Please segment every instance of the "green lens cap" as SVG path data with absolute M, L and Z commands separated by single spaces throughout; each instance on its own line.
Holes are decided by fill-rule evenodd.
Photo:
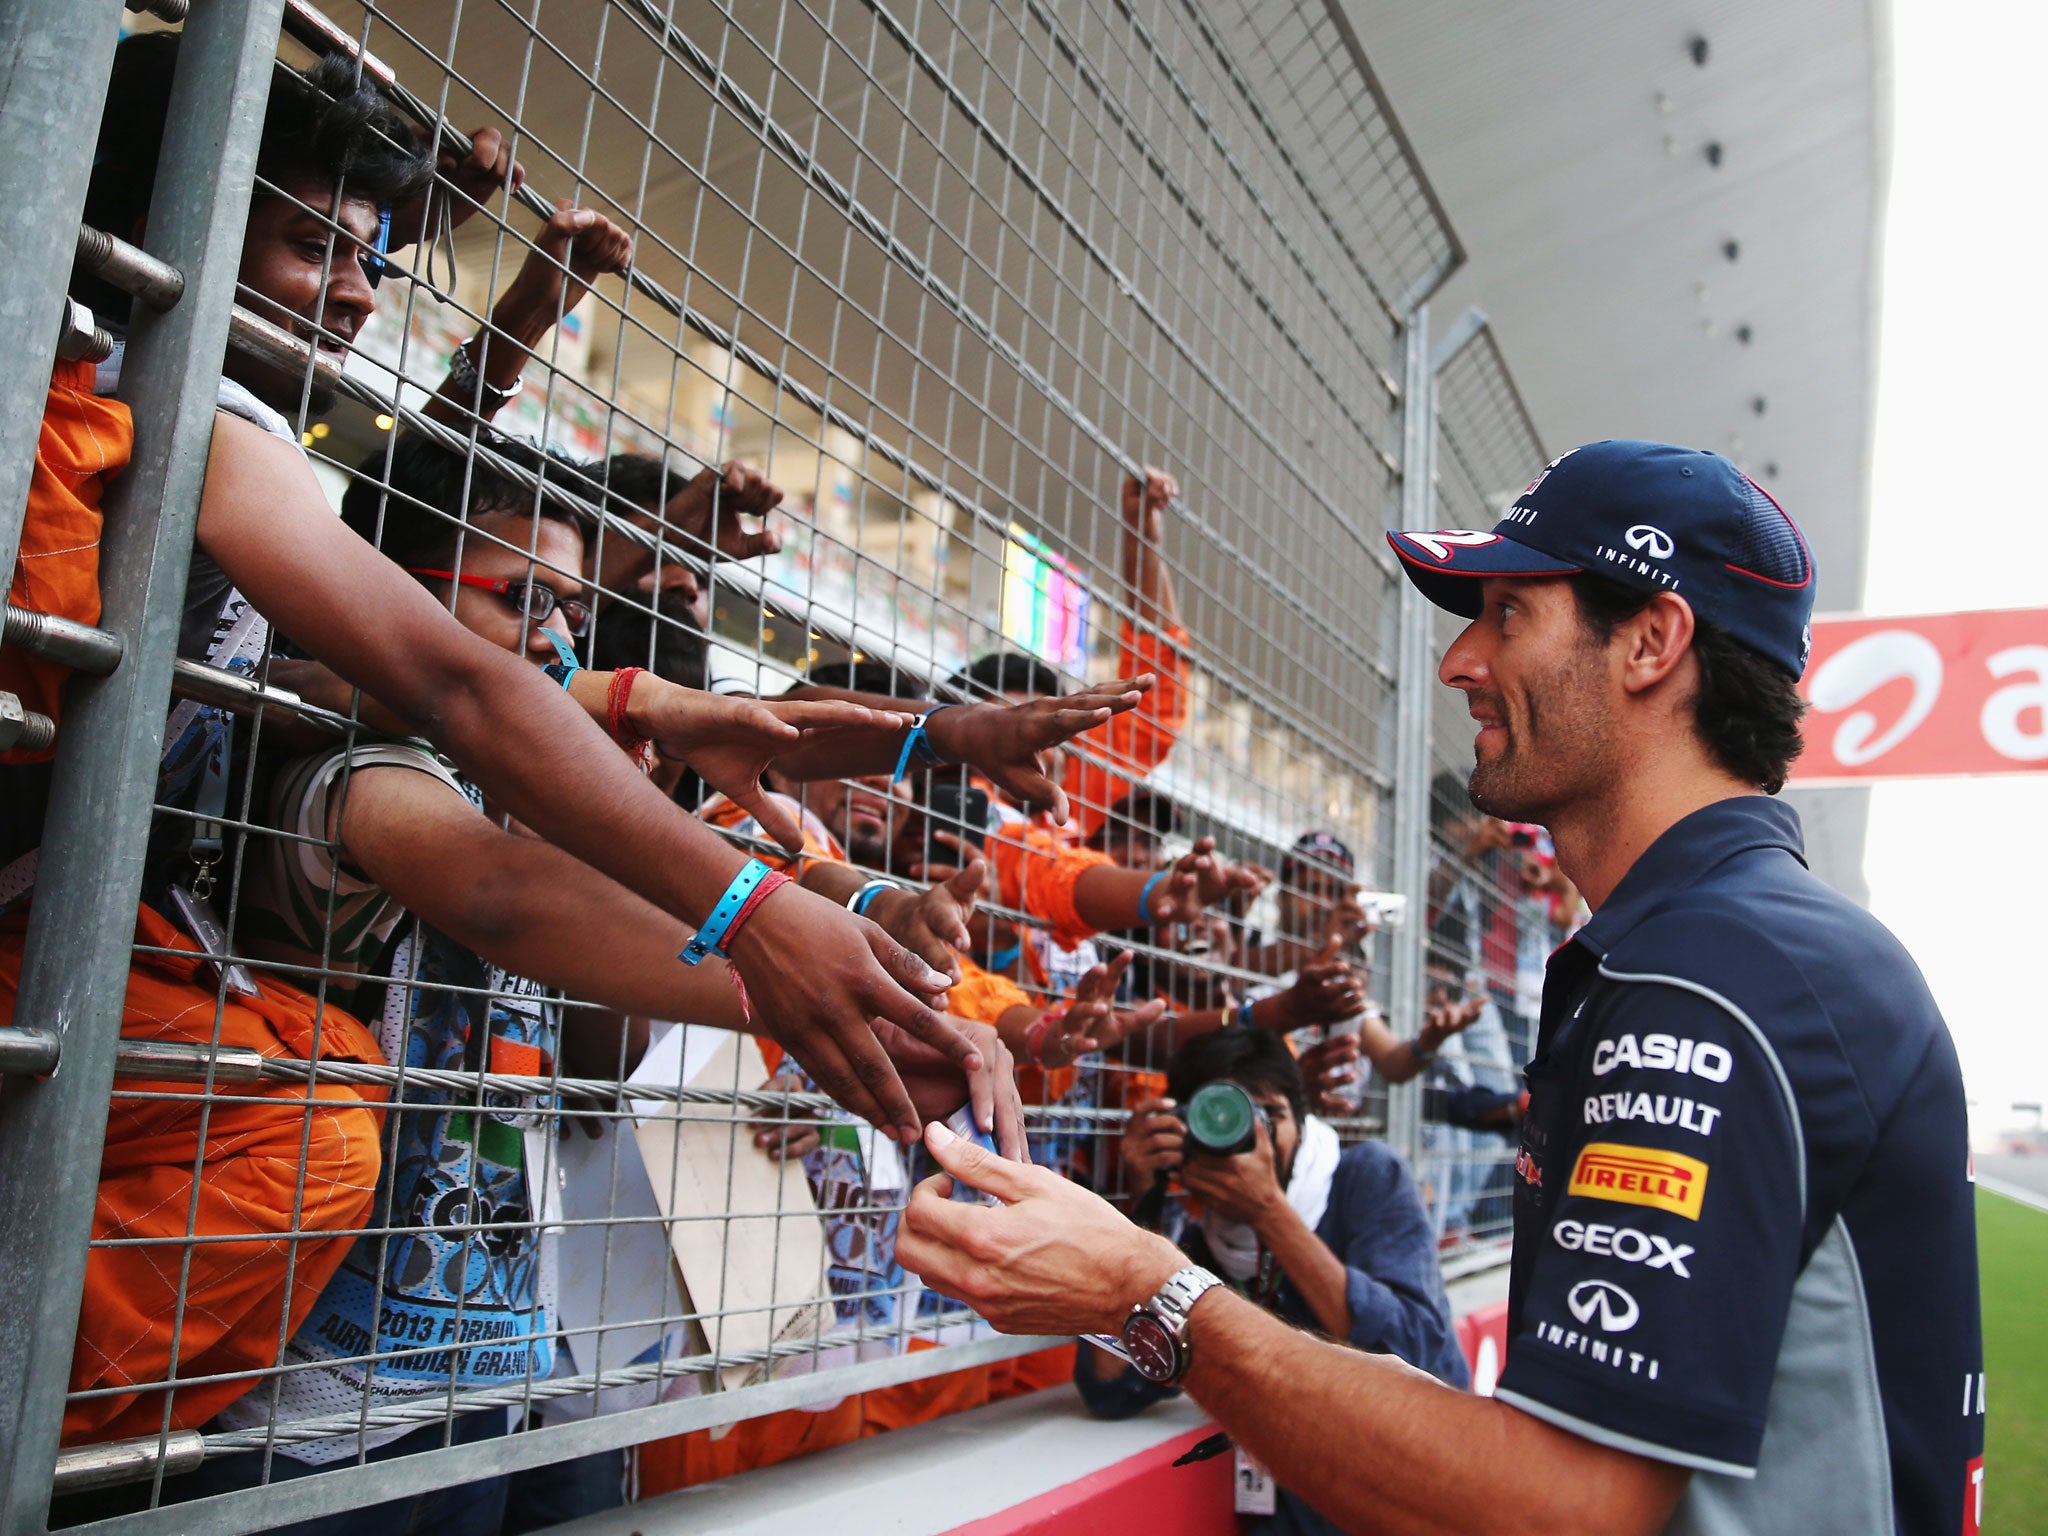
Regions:
M 1256 1108 L 1248 1093 L 1235 1083 L 1212 1082 L 1197 1090 L 1188 1104 L 1187 1121 L 1190 1135 L 1199 1145 L 1212 1150 L 1232 1150 L 1253 1142 Z

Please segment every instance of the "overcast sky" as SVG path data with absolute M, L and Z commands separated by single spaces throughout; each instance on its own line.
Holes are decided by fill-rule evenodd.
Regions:
M 1871 548 L 1865 610 L 1874 615 L 2048 605 L 2048 310 L 2043 307 L 2044 150 L 2041 60 L 2048 55 L 2048 7 L 2002 0 L 1894 0 L 1892 60 L 1896 81 L 1892 179 L 1885 245 L 1882 338 L 1872 489 Z M 2014 1100 L 2048 1101 L 2048 771 L 2030 775 L 1881 785 L 1874 791 L 1866 865 L 1873 909 L 1907 944 L 1926 972 L 1958 1042 L 1980 1130 L 2008 1122 Z

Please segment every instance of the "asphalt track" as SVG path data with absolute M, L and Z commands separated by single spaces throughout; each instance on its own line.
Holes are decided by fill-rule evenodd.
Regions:
M 1990 1154 L 1975 1157 L 1975 1170 L 1980 1183 L 1996 1192 L 2010 1194 L 2028 1204 L 2048 1205 L 2048 1155 Z

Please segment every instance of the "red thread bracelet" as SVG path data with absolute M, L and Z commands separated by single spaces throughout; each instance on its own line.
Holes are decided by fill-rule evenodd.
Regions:
M 1027 1058 L 1035 1065 L 1046 1066 L 1040 1051 L 1045 1032 L 1052 1027 L 1063 1022 L 1069 1010 L 1063 1008 L 1044 1012 L 1026 1029 L 1024 1041 Z
M 608 690 L 607 712 L 609 729 L 615 741 L 629 752 L 636 753 L 646 740 L 631 725 L 627 717 L 628 705 L 634 680 L 647 669 L 639 667 L 628 667 L 617 670 L 613 675 Z
M 791 883 L 788 875 L 780 871 L 770 871 L 755 887 L 727 927 L 719 942 L 719 950 L 729 953 L 731 944 L 743 925 L 749 920 L 769 893 L 783 885 Z

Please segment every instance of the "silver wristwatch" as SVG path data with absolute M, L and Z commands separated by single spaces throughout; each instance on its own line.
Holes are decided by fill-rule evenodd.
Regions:
M 483 377 L 468 350 L 476 337 L 466 339 L 457 347 L 450 360 L 450 372 L 455 384 L 457 399 L 462 404 L 479 411 L 487 408 L 494 412 L 508 404 L 523 391 L 523 379 L 516 379 L 509 388 L 498 388 Z
M 1189 1265 L 1174 1273 L 1151 1299 L 1133 1309 L 1120 1334 L 1126 1357 L 1147 1380 L 1164 1385 L 1175 1384 L 1186 1374 L 1190 1364 L 1189 1313 L 1196 1300 L 1212 1288 L 1224 1283 L 1218 1276 L 1201 1267 Z

